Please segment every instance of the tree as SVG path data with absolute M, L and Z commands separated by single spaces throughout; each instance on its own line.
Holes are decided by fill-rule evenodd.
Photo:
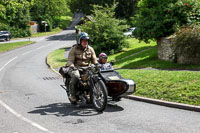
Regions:
M 24 36 L 29 36 L 30 34 L 29 26 L 28 22 L 30 21 L 29 7 L 30 5 L 28 1 L 24 0 L 11 0 L 7 1 L 1 1 L 0 4 L 0 9 L 1 11 L 0 16 L 1 20 L 0 25 L 0 30 L 8 30 L 12 32 L 13 36 L 19 36 L 17 37 Z
M 0 26 L 0 31 L 2 29 L 3 31 L 6 26 L 7 28 L 6 21 L 6 8 L 3 4 L 3 2 L 1 2 L 0 5 L 0 21 L 1 19 Z
M 129 20 L 130 18 L 131 17 L 135 15 L 136 11 L 137 3 L 140 1 L 138 0 L 117 0 L 118 4 L 119 3 L 116 9 L 116 16 L 119 18 L 125 18 Z
M 199 4 L 198 0 L 141 0 L 138 5 L 139 8 L 138 13 L 136 17 L 136 24 L 135 22 L 136 29 L 134 32 L 134 36 L 139 39 L 142 40 L 147 41 L 150 39 L 154 39 L 158 40 L 161 37 L 169 36 L 171 35 L 179 29 L 182 25 L 186 24 L 190 24 L 194 22 L 198 22 L 196 20 L 200 18 L 197 18 L 199 10 L 198 11 L 199 5 Z
M 90 36 L 90 43 L 94 48 L 97 53 L 104 52 L 108 54 L 116 53 L 116 52 L 120 51 L 123 47 L 127 45 L 127 44 L 125 41 L 125 36 L 123 35 L 123 31 L 126 27 L 126 25 L 123 25 L 123 20 L 116 19 L 115 17 L 115 13 L 114 11 L 116 7 L 116 5 L 109 7 L 107 4 L 105 7 L 99 6 L 94 6 L 93 9 L 93 14 L 91 15 L 92 19 L 92 21 L 89 21 L 79 27 L 82 31 L 87 32 Z
M 30 13 L 31 11 L 31 16 L 32 20 L 35 20 L 41 22 L 41 21 L 45 21 L 49 24 L 50 28 L 50 31 L 52 27 L 52 23 L 53 23 L 55 19 L 64 15 L 66 15 L 66 14 L 69 10 L 69 8 L 67 6 L 66 0 L 55 0 L 57 1 L 53 0 L 34 0 L 34 2 L 31 8 Z
M 124 18 L 128 19 L 135 14 L 136 8 L 136 6 L 139 0 L 71 0 L 70 5 L 71 11 L 74 12 L 78 9 L 82 10 L 85 14 L 91 14 L 93 9 L 93 5 L 97 5 L 104 6 L 107 4 L 107 5 L 112 6 L 113 4 L 113 3 L 117 2 L 118 4 L 118 5 L 115 10 L 115 16 L 119 18 Z

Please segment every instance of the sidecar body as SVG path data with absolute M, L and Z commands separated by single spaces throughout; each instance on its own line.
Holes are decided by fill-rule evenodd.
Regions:
M 136 85 L 134 81 L 130 79 L 123 79 L 122 77 L 117 71 L 113 70 L 107 70 L 105 71 L 101 71 L 101 74 L 100 74 L 107 88 L 108 92 L 108 96 L 115 98 L 120 97 L 121 97 L 132 94 L 136 91 Z

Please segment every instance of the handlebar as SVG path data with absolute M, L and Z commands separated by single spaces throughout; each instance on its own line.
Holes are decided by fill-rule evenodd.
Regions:
M 90 65 L 86 67 L 79 67 L 78 70 L 81 71 L 92 70 L 94 72 L 99 72 L 99 68 L 102 66 L 98 65 L 90 64 L 92 65 Z

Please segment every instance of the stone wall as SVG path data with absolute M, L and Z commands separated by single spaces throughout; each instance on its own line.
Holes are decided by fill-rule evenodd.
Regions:
M 162 38 L 161 39 L 161 40 L 157 42 L 158 54 L 158 58 L 161 60 L 170 61 L 175 63 L 184 64 L 200 64 L 200 50 L 199 53 L 194 53 L 192 56 L 187 54 L 188 53 L 180 53 L 180 50 L 177 50 L 180 48 L 176 48 L 176 51 L 174 46 L 173 42 L 174 44 L 174 38 L 164 37 Z
M 39 25 L 37 24 L 33 25 L 31 25 L 31 33 L 33 34 L 38 32 L 39 30 Z
M 37 21 L 31 21 L 29 22 L 30 26 L 30 29 L 32 34 L 37 33 L 40 29 L 39 28 L 39 24 L 37 24 Z
M 158 53 L 158 57 L 160 60 L 171 61 L 173 62 L 175 57 L 174 52 L 173 42 L 172 44 L 173 40 L 174 39 L 167 37 L 162 37 L 157 43 Z

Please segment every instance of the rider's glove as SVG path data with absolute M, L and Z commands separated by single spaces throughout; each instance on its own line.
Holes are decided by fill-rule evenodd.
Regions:
M 71 70 L 73 71 L 77 69 L 73 66 L 71 66 L 70 69 Z
M 101 64 L 98 63 L 94 65 L 98 68 L 101 68 Z

